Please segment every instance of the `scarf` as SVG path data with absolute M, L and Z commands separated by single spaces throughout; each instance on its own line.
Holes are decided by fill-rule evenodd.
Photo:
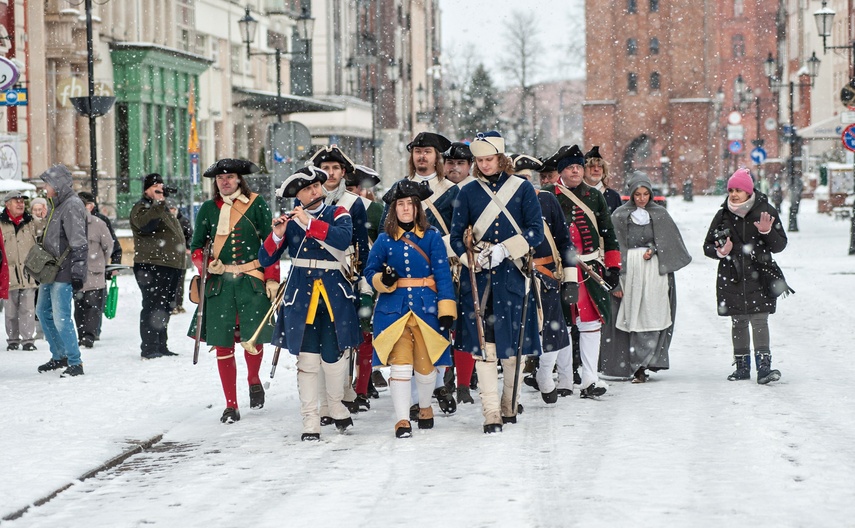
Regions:
M 430 180 L 435 179 L 437 175 L 435 174 L 437 173 L 433 173 L 425 176 L 423 176 L 416 174 L 415 174 L 412 179 L 418 183 L 425 182 L 430 182 Z
M 630 215 L 631 218 L 634 224 L 641 226 L 646 225 L 650 223 L 650 215 L 648 211 L 644 208 L 640 207 L 636 207 L 636 208 Z
M 324 203 L 328 205 L 335 205 L 342 197 L 346 191 L 346 183 L 343 178 L 339 185 L 336 189 L 332 191 L 328 191 L 325 187 L 322 186 L 323 191 L 325 196 Z
M 228 196 L 224 196 L 221 194 L 223 201 L 223 205 L 220 210 L 216 232 L 217 235 L 229 236 L 230 232 L 230 218 L 233 205 L 236 199 L 244 203 L 249 203 L 249 198 L 243 195 L 241 191 L 237 190 L 236 192 Z
M 739 204 L 735 204 L 728 198 L 727 202 L 727 206 L 730 211 L 741 218 L 745 218 L 745 217 L 754 205 L 756 197 L 756 194 L 752 194 L 745 202 Z

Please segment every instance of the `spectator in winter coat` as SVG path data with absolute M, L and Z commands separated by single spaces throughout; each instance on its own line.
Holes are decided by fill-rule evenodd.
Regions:
M 41 175 L 46 184 L 47 196 L 50 203 L 49 220 L 44 231 L 43 244 L 45 250 L 59 261 L 59 271 L 52 283 L 42 283 L 39 287 L 39 296 L 36 310 L 51 350 L 52 359 L 39 367 L 38 372 L 45 372 L 65 367 L 61 377 L 84 375 L 83 367 L 71 312 L 72 298 L 74 293 L 82 290 L 87 274 L 88 249 L 86 219 L 88 215 L 82 202 L 72 189 L 72 175 L 64 165 L 54 165 Z
M 172 314 L 186 313 L 183 304 L 185 278 L 186 280 L 187 267 L 190 262 L 190 253 L 189 248 L 192 241 L 193 229 L 190 220 L 182 214 L 173 200 L 167 200 L 167 205 L 171 214 L 176 217 L 180 224 L 185 240 L 185 267 L 181 270 L 179 279 L 177 284 L 176 293 Z
M 102 318 L 106 285 L 105 268 L 113 248 L 113 241 L 108 228 L 106 224 L 96 216 L 90 214 L 87 218 L 87 235 L 89 254 L 87 278 L 81 291 L 76 294 L 74 299 L 75 311 L 74 315 L 76 324 L 79 345 L 88 348 L 92 348 Z
M 772 369 L 768 323 L 768 315 L 776 312 L 776 295 L 792 293 L 782 280 L 779 291 L 771 293 L 765 283 L 771 279 L 764 270 L 773 261 L 772 254 L 782 252 L 787 244 L 787 236 L 779 219 L 779 212 L 770 204 L 766 195 L 755 190 L 750 172 L 744 168 L 736 171 L 727 182 L 728 197 L 712 221 L 704 243 L 704 252 L 707 257 L 719 260 L 716 289 L 719 316 L 731 316 L 734 362 L 737 368 L 727 379 L 732 381 L 750 379 L 750 346 L 753 337 L 758 384 L 764 384 L 780 379 L 781 372 Z
M 13 191 L 6 194 L 4 198 L 5 209 L 0 215 L 0 231 L 6 248 L 4 262 L 8 264 L 9 272 L 9 300 L 5 306 L 5 322 L 7 338 L 7 350 L 16 350 L 20 347 L 26 351 L 37 350 L 34 344 L 35 334 L 35 294 L 38 284 L 24 272 L 24 261 L 28 253 L 33 246 L 44 225 L 43 221 L 34 219 L 32 215 L 26 211 L 24 195 L 18 191 Z
M 140 318 L 141 356 L 146 359 L 178 355 L 167 348 L 167 329 L 179 279 L 185 266 L 185 238 L 179 222 L 166 208 L 163 180 L 161 175 L 155 173 L 144 176 L 144 195 L 133 207 L 129 216 L 134 239 L 134 273 L 143 297 Z
M 122 248 L 112 226 L 110 219 L 99 211 L 95 197 L 90 192 L 80 192 L 78 195 L 91 215 L 95 216 L 105 223 L 113 242 L 111 250 L 109 263 L 114 264 L 121 264 L 122 258 Z M 100 337 L 103 318 L 99 314 L 97 327 L 94 340 L 97 341 Z M 107 295 L 106 286 L 106 280 L 101 297 L 102 303 L 100 310 L 103 313 Z M 114 272 L 108 272 L 105 278 L 110 279 Z
M 31 201 L 30 206 L 30 212 L 34 218 L 41 219 L 45 219 L 47 215 L 47 203 L 46 199 L 40 197 L 36 197 Z

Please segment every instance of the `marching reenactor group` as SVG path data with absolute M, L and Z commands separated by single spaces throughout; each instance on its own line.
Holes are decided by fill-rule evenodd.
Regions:
M 501 432 L 504 424 L 515 423 L 523 408 L 517 401 L 522 382 L 540 391 L 543 401 L 551 405 L 577 390 L 582 398 L 598 398 L 608 390 L 598 376 L 601 330 L 611 316 L 610 290 L 619 286 L 621 255 L 610 214 L 613 198 L 596 189 L 604 174 L 598 147 L 584 154 L 578 146 L 563 147 L 546 159 L 507 154 L 504 140 L 498 132 L 481 133 L 470 143 L 453 143 L 439 134 L 422 132 L 409 145 L 409 175 L 393 184 L 379 204 L 364 196 L 381 181 L 375 170 L 355 164 L 336 144 L 321 148 L 277 190 L 278 197 L 295 199 L 295 209 L 274 219 L 265 201 L 247 188 L 245 176 L 258 170 L 250 161 L 222 159 L 206 171 L 205 177 L 216 178 L 216 194 L 199 212 L 191 250 L 198 269 L 207 268 L 201 338 L 215 348 L 226 401 L 222 422 L 240 420 L 236 390 L 235 343 L 242 343 L 247 364 L 250 407 L 262 407 L 265 394 L 258 375 L 264 341 L 279 349 L 295 355 L 304 440 L 318 440 L 324 425 L 333 425 L 342 432 L 353 426 L 352 414 L 370 408 L 372 370 L 388 366 L 396 438 L 412 436 L 413 423 L 425 430 L 434 427 L 433 398 L 445 414 L 455 413 L 458 403 L 475 403 L 469 388 L 478 385 L 485 434 Z M 284 283 L 279 285 L 279 262 L 286 251 L 292 267 Z M 598 165 L 596 184 L 586 184 L 586 166 Z M 539 357 L 539 369 L 522 371 L 526 359 Z M 540 190 L 531 183 L 533 171 L 540 172 Z M 203 248 L 212 243 L 208 262 L 203 262 Z M 275 314 L 275 326 L 265 324 Z

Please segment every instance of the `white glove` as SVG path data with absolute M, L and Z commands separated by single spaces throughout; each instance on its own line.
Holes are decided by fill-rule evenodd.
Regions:
M 479 256 L 478 260 L 482 268 L 488 265 L 492 268 L 498 267 L 504 259 L 510 257 L 510 254 L 502 243 L 494 245 L 488 252 L 482 252 Z
M 225 271 L 225 266 L 220 259 L 215 259 L 208 264 L 208 273 L 216 275 L 222 275 Z

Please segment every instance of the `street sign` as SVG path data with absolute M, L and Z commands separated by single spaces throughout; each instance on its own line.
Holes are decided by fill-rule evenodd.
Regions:
M 743 148 L 743 142 L 738 140 L 734 140 L 736 141 L 731 141 L 728 146 L 728 150 L 732 153 L 734 154 L 738 154 L 742 152 Z
M 757 165 L 763 164 L 767 157 L 767 152 L 761 147 L 756 147 L 751 151 L 750 156 L 753 162 Z
M 732 125 L 737 125 L 741 123 L 742 117 L 739 111 L 733 111 L 728 114 L 728 122 Z
M 795 129 L 796 128 L 791 125 L 784 125 L 782 128 L 782 132 L 784 136 L 790 136 L 795 135 Z
M 843 124 L 850 124 L 855 123 L 855 112 L 851 111 L 845 111 L 840 114 L 841 122 Z
M 855 123 L 846 127 L 841 137 L 844 147 L 849 150 L 855 152 Z
M 730 140 L 744 140 L 744 125 L 727 125 L 727 138 L 730 142 Z
M 27 106 L 27 89 L 23 88 L 18 88 L 0 92 L 0 106 Z

